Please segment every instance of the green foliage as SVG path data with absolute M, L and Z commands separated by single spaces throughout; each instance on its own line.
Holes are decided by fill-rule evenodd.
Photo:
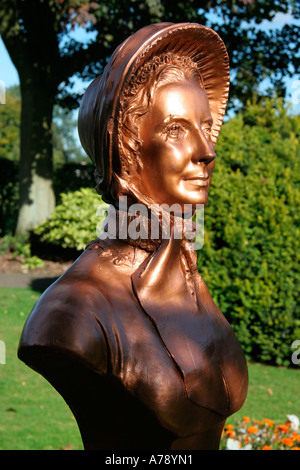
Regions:
M 56 208 L 50 219 L 35 229 L 34 233 L 40 237 L 40 241 L 60 246 L 64 248 L 73 248 L 79 251 L 83 250 L 88 242 L 95 238 L 103 223 L 106 213 L 107 204 L 105 204 L 97 193 L 93 189 L 87 188 L 82 188 L 74 192 L 69 192 L 61 195 L 61 202 Z
M 19 186 L 18 177 L 18 170 L 16 162 L 19 160 L 20 132 L 20 121 L 21 101 L 19 91 L 19 87 L 11 87 L 6 90 L 6 100 L 5 104 L 0 104 L 0 195 L 0 235 L 14 231 L 18 210 L 18 190 Z
M 299 292 L 299 241 L 300 237 L 299 218 L 300 192 L 299 188 L 300 132 L 300 116 L 290 117 L 281 100 L 266 100 L 258 103 L 249 103 L 246 111 L 223 125 L 217 147 L 217 160 L 209 195 L 209 201 L 205 211 L 205 241 L 203 249 L 198 253 L 198 264 L 199 270 L 209 287 L 215 301 L 233 326 L 248 358 L 264 362 L 287 365 L 291 364 L 291 343 L 300 337 Z
M 0 244 L 0 253 L 10 252 L 13 259 L 17 257 L 20 259 L 23 268 L 31 270 L 40 267 L 44 267 L 44 263 L 38 256 L 32 255 L 31 250 L 31 245 L 28 233 L 27 235 L 15 236 L 8 234 L 1 239 Z
M 20 135 L 20 123 L 21 101 L 18 91 L 18 87 L 7 88 L 5 104 L 0 104 L 0 159 L 5 158 L 12 160 L 17 161 L 19 157 Z

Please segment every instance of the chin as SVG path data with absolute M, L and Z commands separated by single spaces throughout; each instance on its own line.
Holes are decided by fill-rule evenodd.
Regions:
M 203 195 L 198 193 L 196 197 L 190 198 L 189 204 L 192 204 L 196 209 L 196 205 L 206 205 L 208 201 L 208 195 L 206 190 Z

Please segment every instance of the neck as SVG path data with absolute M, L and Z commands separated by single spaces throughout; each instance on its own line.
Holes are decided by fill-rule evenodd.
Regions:
M 106 219 L 103 225 L 104 235 L 107 238 L 123 240 L 132 245 L 137 246 L 150 252 L 154 251 L 159 247 L 163 240 L 171 239 L 179 239 L 188 242 L 192 242 L 196 234 L 196 227 L 191 218 L 184 218 L 175 216 L 167 212 L 160 205 L 152 205 L 148 207 L 140 203 L 127 207 L 123 204 L 117 208 L 111 205 L 108 212 Z
M 150 198 L 139 191 L 133 184 L 129 185 L 128 182 L 114 173 L 115 188 L 118 188 L 118 198 L 114 205 L 110 206 L 107 217 L 103 225 L 104 237 L 115 239 L 122 239 L 132 245 L 140 247 L 150 252 L 155 250 L 159 247 L 163 240 L 170 239 L 179 239 L 192 244 L 197 233 L 198 227 L 192 220 L 194 213 L 184 214 L 177 215 L 168 211 L 164 205 L 160 205 Z

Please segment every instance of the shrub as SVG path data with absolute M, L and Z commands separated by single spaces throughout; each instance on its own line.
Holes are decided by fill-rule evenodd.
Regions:
M 299 304 L 297 300 L 299 293 L 299 206 L 300 202 L 299 179 L 299 158 L 300 116 L 290 116 L 280 100 L 267 100 L 259 103 L 251 103 L 243 114 L 238 115 L 223 126 L 217 146 L 217 160 L 209 195 L 209 202 L 205 210 L 205 241 L 203 249 L 198 253 L 198 267 L 216 302 L 233 327 L 249 359 L 282 365 L 290 365 L 292 341 L 300 338 Z
M 35 235 L 39 236 L 41 242 L 49 243 L 55 245 L 65 248 L 72 248 L 81 251 L 85 248 L 86 244 L 97 236 L 97 231 L 101 228 L 105 215 L 105 209 L 107 206 L 93 189 L 89 188 L 82 188 L 79 190 L 61 194 L 61 203 L 57 206 L 51 217 L 41 225 L 34 230 Z
M 44 267 L 44 263 L 39 257 L 32 254 L 31 249 L 30 237 L 29 234 L 23 235 L 14 236 L 10 234 L 6 234 L 3 238 L 0 239 L 0 254 L 10 253 L 11 259 L 18 258 L 21 263 L 22 270 L 29 270 Z

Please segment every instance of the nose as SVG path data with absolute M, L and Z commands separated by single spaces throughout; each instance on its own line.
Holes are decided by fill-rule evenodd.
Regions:
M 209 163 L 216 157 L 215 151 L 212 143 L 206 136 L 202 129 L 198 129 L 196 133 L 195 146 L 193 153 L 192 159 L 194 163 L 200 163 L 202 162 L 207 165 Z

